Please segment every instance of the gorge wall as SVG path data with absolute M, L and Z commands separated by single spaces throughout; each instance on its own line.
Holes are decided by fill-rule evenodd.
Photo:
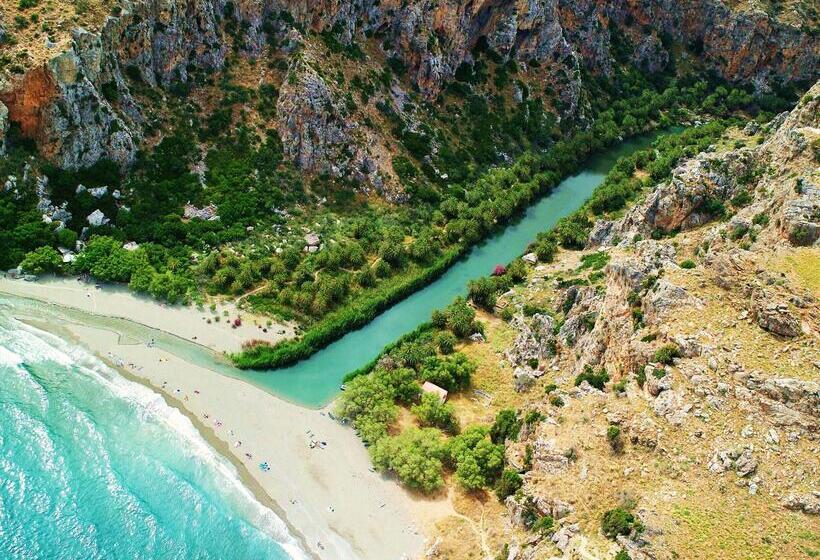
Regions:
M 310 32 L 332 31 L 344 45 L 378 38 L 383 55 L 402 61 L 411 81 L 431 101 L 454 76 L 461 63 L 472 60 L 471 51 L 482 41 L 505 60 L 512 58 L 531 71 L 554 74 L 564 117 L 576 116 L 583 69 L 605 77 L 613 73 L 615 47 L 626 51 L 632 63 L 652 73 L 666 69 L 673 58 L 672 50 L 733 82 L 751 84 L 764 92 L 772 83 L 815 80 L 820 47 L 814 33 L 783 23 L 760 11 L 733 11 L 718 0 L 636 0 L 620 3 L 588 0 L 490 1 L 343 1 L 163 0 L 156 2 L 126 2 L 95 31 L 73 29 L 69 48 L 17 78 L 0 78 L 0 102 L 8 108 L 8 120 L 19 125 L 23 135 L 35 139 L 42 154 L 63 168 L 80 168 L 106 157 L 126 167 L 133 161 L 144 131 L 141 110 L 131 91 L 135 83 L 152 88 L 188 80 L 192 71 L 208 72 L 221 69 L 231 48 L 253 57 L 261 54 L 268 43 L 281 45 Z M 312 170 L 326 168 L 329 162 L 296 156 L 297 165 L 315 165 Z M 300 146 L 285 148 L 289 154 L 304 153 Z

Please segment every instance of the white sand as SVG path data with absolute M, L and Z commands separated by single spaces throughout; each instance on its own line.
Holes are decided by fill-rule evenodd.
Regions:
M 273 323 L 268 327 L 266 318 L 238 310 L 231 302 L 220 303 L 214 313 L 207 307 L 199 311 L 195 306 L 169 305 L 135 294 L 122 286 L 81 282 L 74 278 L 46 278 L 31 282 L 0 277 L 0 292 L 44 301 L 97 315 L 125 319 L 193 341 L 218 352 L 234 352 L 240 350 L 242 343 L 252 339 L 260 339 L 273 343 L 294 336 L 293 325 Z M 232 323 L 237 317 L 241 317 L 241 326 L 234 328 Z
M 22 311 L 16 315 L 38 327 L 69 336 L 133 378 L 162 393 L 170 404 L 184 410 L 215 448 L 246 468 L 243 476 L 264 503 L 269 496 L 275 508 L 315 556 L 324 559 L 360 559 L 387 560 L 419 557 L 425 541 L 421 528 L 427 528 L 452 510 L 446 499 L 428 500 L 411 496 L 392 481 L 372 471 L 368 454 L 352 430 L 330 419 L 324 411 L 306 409 L 284 401 L 248 383 L 199 367 L 159 348 L 140 343 L 122 343 L 117 332 L 71 320 L 45 326 L 36 312 Z M 196 310 L 163 308 L 107 288 L 88 299 L 96 301 L 93 311 L 110 310 L 115 317 L 135 318 L 144 325 L 161 324 L 167 332 L 181 326 L 217 346 L 225 347 L 224 341 L 206 334 L 208 330 Z M 69 306 L 82 310 L 86 287 L 72 288 L 64 280 L 42 284 L 0 280 L 0 292 L 7 291 L 12 282 L 15 295 L 39 297 L 49 302 L 68 302 Z M 309 448 L 310 440 L 328 442 L 326 447 Z M 258 465 L 265 460 L 270 466 L 270 472 L 263 472 Z M 190 322 L 196 322 L 195 329 L 187 328 Z

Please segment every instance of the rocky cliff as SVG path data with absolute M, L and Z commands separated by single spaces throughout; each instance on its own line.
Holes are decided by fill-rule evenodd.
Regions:
M 516 59 L 527 73 L 548 75 L 564 116 L 573 118 L 578 112 L 583 70 L 608 77 L 618 63 L 629 62 L 654 73 L 666 69 L 677 52 L 685 63 L 708 67 L 732 82 L 752 83 L 763 91 L 773 83 L 815 79 L 820 48 L 815 35 L 761 12 L 732 10 L 718 0 L 645 0 L 622 3 L 585 0 L 502 1 L 481 3 L 412 1 L 344 2 L 180 0 L 162 0 L 158 2 L 124 2 L 94 30 L 74 29 L 68 42 L 55 37 L 54 45 L 69 44 L 60 55 L 40 55 L 23 76 L 6 76 L 0 87 L 0 101 L 7 107 L 10 121 L 19 125 L 24 135 L 35 139 L 44 155 L 64 168 L 84 167 L 105 156 L 126 167 L 132 160 L 143 135 L 142 106 L 134 100 L 132 88 L 165 86 L 191 80 L 192 73 L 207 73 L 223 68 L 229 51 L 257 58 L 266 49 L 286 51 L 293 31 L 331 33 L 343 46 L 372 41 L 383 57 L 398 60 L 407 70 L 410 83 L 432 101 L 464 62 L 472 62 L 474 48 L 490 48 L 503 60 Z M 334 168 L 333 150 L 314 150 L 303 131 L 287 129 L 284 135 L 287 153 L 302 167 L 313 172 Z M 368 177 L 372 187 L 380 189 L 370 159 L 360 157 L 353 174 Z
M 560 253 L 555 263 L 537 266 L 526 287 L 507 293 L 499 304 L 514 314 L 508 325 L 489 319 L 488 339 L 508 341 L 500 366 L 489 365 L 496 357 L 476 349 L 480 368 L 501 367 L 510 377 L 506 383 L 520 392 L 521 418 L 527 418 L 517 441 L 507 443 L 508 463 L 524 475 L 523 491 L 506 499 L 507 511 L 498 521 L 510 535 L 527 524 L 527 517 L 551 516 L 555 524 L 549 532 L 514 538 L 507 559 L 612 557 L 622 549 L 633 559 L 778 557 L 801 558 L 806 549 L 797 532 L 816 535 L 820 507 L 815 454 L 820 424 L 820 311 L 818 286 L 820 199 L 817 188 L 820 99 L 820 83 L 811 88 L 794 110 L 761 127 L 752 122 L 745 130 L 732 130 L 705 152 L 682 161 L 669 179 L 651 189 L 619 219 L 598 222 L 584 251 Z M 619 505 L 640 523 L 603 538 L 601 520 L 604 512 Z M 545 301 L 544 310 L 528 318 L 520 309 Z M 585 273 L 592 261 L 601 263 L 599 272 Z M 749 525 L 758 528 L 761 538 L 749 536 Z M 604 382 L 593 378 L 601 370 L 608 376 Z M 743 522 L 731 518 L 743 510 Z

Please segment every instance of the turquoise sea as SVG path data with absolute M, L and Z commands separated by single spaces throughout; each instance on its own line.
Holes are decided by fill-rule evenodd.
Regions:
M 305 557 L 282 520 L 261 504 L 241 483 L 234 467 L 203 440 L 189 420 L 152 391 L 122 377 L 86 351 L 14 320 L 0 307 L 0 558 L 6 560 L 163 559 L 232 559 L 280 559 Z

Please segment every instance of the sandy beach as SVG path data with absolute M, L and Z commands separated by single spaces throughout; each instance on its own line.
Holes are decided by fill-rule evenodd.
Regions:
M 96 315 L 125 319 L 190 340 L 217 352 L 234 352 L 240 350 L 242 343 L 252 339 L 259 339 L 274 343 L 294 336 L 294 326 L 286 323 L 268 323 L 268 319 L 238 309 L 232 302 L 218 303 L 212 311 L 209 306 L 199 309 L 195 306 L 167 305 L 129 291 L 127 287 L 108 284 L 83 283 L 76 278 L 46 277 L 33 282 L 7 278 L 0 276 L 0 292 L 50 303 Z M 239 326 L 234 322 L 241 317 Z
M 425 545 L 424 529 L 452 510 L 445 499 L 431 500 L 415 498 L 393 482 L 372 470 L 367 451 L 351 429 L 328 417 L 328 410 L 312 410 L 288 403 L 248 383 L 198 366 L 147 342 L 129 340 L 109 328 L 74 318 L 48 322 L 48 314 L 27 309 L 13 313 L 18 319 L 81 344 L 132 379 L 142 383 L 163 395 L 168 403 L 183 411 L 215 449 L 232 459 L 244 481 L 260 500 L 278 513 L 314 556 L 321 559 L 363 559 L 386 560 L 419 557 Z M 237 342 L 220 340 L 217 335 L 205 336 L 209 326 L 195 310 L 169 308 L 106 288 L 90 298 L 66 285 L 66 281 L 50 281 L 43 284 L 0 279 L 0 301 L 4 292 L 55 303 L 59 300 L 74 309 L 106 315 L 105 311 L 117 310 L 110 315 L 147 325 L 162 324 L 166 333 L 180 326 L 185 333 L 196 333 L 199 342 L 225 351 Z M 93 300 L 93 310 L 81 307 L 85 299 Z M 95 290 L 94 285 L 83 286 L 83 290 Z

